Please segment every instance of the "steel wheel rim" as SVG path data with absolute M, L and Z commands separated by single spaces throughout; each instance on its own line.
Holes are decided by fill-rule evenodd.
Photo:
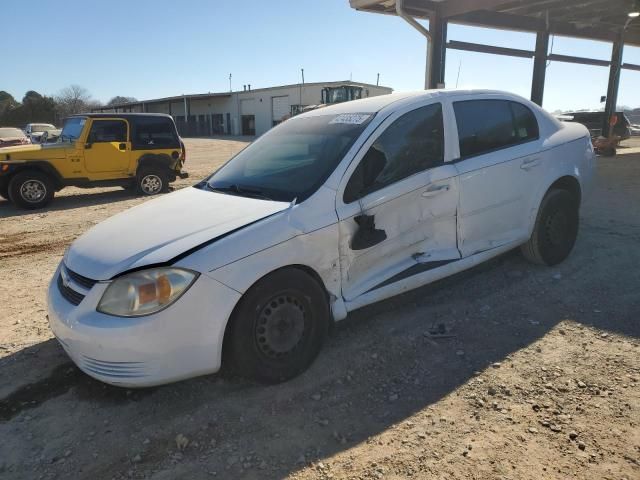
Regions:
M 273 298 L 263 307 L 258 316 L 255 331 L 255 338 L 258 347 L 263 354 L 271 358 L 281 358 L 292 353 L 301 345 L 306 329 L 307 312 L 303 304 L 292 294 L 282 294 Z
M 32 179 L 23 183 L 20 188 L 20 194 L 23 200 L 30 203 L 36 203 L 40 201 L 45 197 L 47 192 L 45 184 L 41 180 Z
M 141 181 L 141 188 L 144 193 L 149 194 L 153 194 L 157 193 L 161 190 L 162 186 L 162 182 L 159 176 L 152 174 L 150 174 L 143 177 Z
M 568 217 L 564 212 L 559 211 L 548 217 L 545 223 L 545 230 L 547 241 L 550 245 L 558 246 L 564 243 L 567 237 L 569 228 L 568 225 Z

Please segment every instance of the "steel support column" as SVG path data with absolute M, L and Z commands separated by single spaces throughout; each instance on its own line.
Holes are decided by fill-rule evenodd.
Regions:
M 532 80 L 531 97 L 531 101 L 541 106 L 542 106 L 544 93 L 548 50 L 549 42 L 549 32 L 537 32 Z
M 610 119 L 616 110 L 622 62 L 624 46 L 624 32 L 622 32 L 618 40 L 613 43 L 608 85 L 602 134 L 607 137 L 609 133 L 609 123 Z
M 430 89 L 438 88 L 439 85 L 444 85 L 445 81 L 446 48 L 447 46 L 447 20 L 437 13 L 430 16 L 429 25 L 429 30 L 432 36 L 431 57 L 431 64 L 427 69 L 429 73 L 428 84 Z

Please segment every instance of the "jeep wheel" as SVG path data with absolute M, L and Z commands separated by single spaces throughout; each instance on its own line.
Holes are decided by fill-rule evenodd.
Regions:
M 13 176 L 9 183 L 8 190 L 9 197 L 12 202 L 19 207 L 25 209 L 37 209 L 45 207 L 54 198 L 54 186 L 49 176 L 42 172 L 34 170 L 20 172 Z
M 144 168 L 139 171 L 136 181 L 136 189 L 139 194 L 149 196 L 168 191 L 168 178 L 166 174 L 163 170 L 156 168 Z
M 521 250 L 525 258 L 531 262 L 537 264 L 551 266 L 558 264 L 568 257 L 575 243 L 579 226 L 579 202 L 568 190 L 554 189 L 546 194 L 540 206 L 533 232 L 528 242 L 521 246 Z

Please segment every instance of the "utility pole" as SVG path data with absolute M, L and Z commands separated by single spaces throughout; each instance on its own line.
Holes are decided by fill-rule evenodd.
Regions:
M 229 82 L 230 92 L 232 92 L 232 75 L 230 72 L 229 77 Z
M 299 103 L 301 109 L 302 107 L 302 92 L 304 84 L 304 68 L 301 68 L 301 80 L 299 96 Z
M 380 73 L 377 73 L 377 77 L 376 86 L 379 86 Z

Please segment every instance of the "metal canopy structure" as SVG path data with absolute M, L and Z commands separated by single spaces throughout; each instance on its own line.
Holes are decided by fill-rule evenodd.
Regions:
M 640 0 L 350 0 L 351 7 L 362 11 L 400 16 L 429 39 L 425 81 L 425 88 L 436 88 L 444 84 L 444 78 L 447 48 L 469 51 L 534 59 L 531 100 L 541 105 L 543 99 L 547 61 L 556 61 L 610 67 L 609 80 L 605 110 L 607 120 L 613 113 L 616 106 L 621 69 L 640 71 L 640 65 L 621 63 L 624 45 L 640 46 L 640 18 L 632 18 L 629 14 L 640 10 Z M 525 50 L 456 41 L 447 41 L 447 27 L 448 23 L 536 33 L 535 50 Z M 548 54 L 550 34 L 612 43 L 612 53 L 610 61 L 564 55 Z M 429 30 L 419 23 L 414 19 L 429 19 Z M 603 125 L 604 131 L 609 127 Z

